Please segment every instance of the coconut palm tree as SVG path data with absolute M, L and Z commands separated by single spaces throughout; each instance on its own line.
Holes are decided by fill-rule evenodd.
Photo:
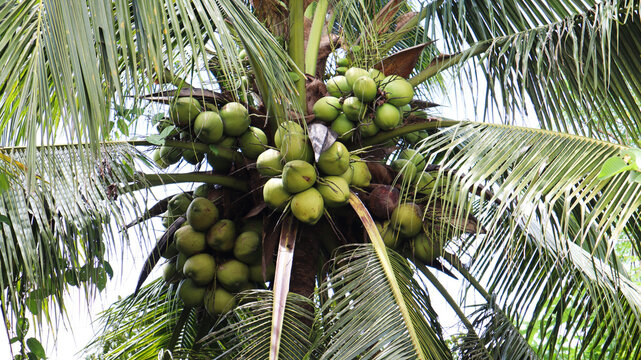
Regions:
M 90 295 L 103 289 L 114 271 L 108 259 L 132 248 L 147 253 L 136 292 L 104 312 L 105 332 L 95 343 L 105 349 L 105 358 L 147 359 L 156 357 L 289 359 L 416 358 L 420 359 L 551 358 L 639 358 L 641 289 L 631 278 L 615 247 L 624 238 L 639 255 L 641 190 L 640 109 L 641 2 L 637 1 L 440 1 L 427 2 L 336 0 L 87 1 L 31 0 L 0 3 L 0 123 L 2 127 L 0 173 L 0 283 L 3 315 L 11 341 L 22 344 L 21 356 L 44 357 L 36 339 L 26 337 L 28 324 L 53 325 L 65 312 L 65 294 L 74 286 Z M 195 228 L 195 221 L 172 209 L 173 195 L 157 190 L 174 183 L 205 183 L 191 194 L 209 198 L 223 216 L 258 234 L 263 256 L 251 261 L 263 276 L 274 262 L 274 279 L 237 287 L 232 307 L 189 306 L 175 281 L 150 278 L 185 221 Z M 284 152 L 296 139 L 288 122 L 299 123 L 311 149 L 306 164 L 320 168 L 319 185 L 328 184 L 331 170 L 322 169 L 320 157 L 336 144 L 337 135 L 353 156 L 346 169 L 360 169 L 367 181 L 353 182 L 335 208 L 320 207 L 319 217 L 305 218 L 287 197 L 279 208 L 260 190 L 270 176 L 258 172 L 249 143 Z M 355 130 L 345 133 L 313 109 L 350 68 L 364 68 L 376 83 L 373 103 L 356 109 Z M 227 127 L 226 104 L 241 103 L 255 128 L 238 152 L 235 139 L 204 142 L 195 123 L 180 124 L 180 99 L 193 99 L 193 113 L 219 113 Z M 445 119 L 434 101 L 452 85 L 474 98 L 475 121 Z M 403 119 L 381 130 L 366 121 L 390 103 Z M 436 297 L 443 297 L 461 325 L 455 331 L 443 329 L 442 310 L 431 306 Z M 335 96 L 345 116 L 351 96 L 367 102 L 351 84 Z M 392 84 L 410 84 L 414 98 L 402 109 Z M 444 282 L 459 278 L 468 289 L 458 300 Z M 161 216 L 167 227 L 156 241 L 153 219 Z M 217 277 L 203 293 L 215 295 L 223 280 Z M 204 302 L 213 304 L 220 296 L 206 294 Z M 231 258 L 211 251 L 218 263 Z

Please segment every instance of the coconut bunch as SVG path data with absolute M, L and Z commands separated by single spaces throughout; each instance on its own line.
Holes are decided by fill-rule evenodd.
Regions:
M 301 125 L 292 121 L 286 121 L 279 125 L 274 137 L 276 148 L 266 150 L 259 155 L 256 161 L 256 168 L 261 175 L 269 178 L 263 186 L 263 198 L 266 205 L 272 209 L 283 211 L 289 210 L 301 222 L 313 225 L 319 221 L 327 208 L 337 208 L 347 204 L 350 194 L 350 187 L 368 187 L 372 177 L 367 166 L 359 157 L 350 154 L 346 146 L 341 141 L 335 141 L 316 158 L 310 139 Z
M 165 134 L 166 138 L 174 137 L 181 141 L 192 142 L 197 142 L 229 149 L 239 148 L 245 157 L 253 160 L 263 151 L 267 141 L 267 135 L 259 128 L 250 126 L 250 119 L 248 110 L 243 104 L 236 102 L 228 102 L 219 109 L 216 105 L 209 103 L 202 104 L 194 97 L 179 97 L 171 104 L 169 112 L 169 119 L 163 119 L 158 122 L 157 128 L 161 134 L 167 129 L 171 129 Z M 193 165 L 198 165 L 204 158 L 212 166 L 215 172 L 222 173 L 228 172 L 232 167 L 233 163 L 229 159 L 211 154 L 207 155 L 191 149 L 184 149 L 163 145 L 154 151 L 152 158 L 162 169 L 183 159 Z
M 266 278 L 263 278 L 262 253 L 262 222 L 249 221 L 240 226 L 230 219 L 220 219 L 218 207 L 207 198 L 209 187 L 204 185 L 194 191 L 194 198 L 190 200 L 189 194 L 180 194 L 171 199 L 168 206 L 173 216 L 185 216 L 187 220 L 174 234 L 173 240 L 162 255 L 168 260 L 163 269 L 163 278 L 168 284 L 179 283 L 177 292 L 185 307 L 203 307 L 211 316 L 227 312 L 235 306 L 235 293 L 248 289 L 265 288 L 265 282 L 273 280 L 274 270 L 273 263 L 266 267 Z M 184 209 L 184 213 L 179 212 Z
M 352 141 L 358 138 L 365 138 L 373 136 L 382 131 L 389 131 L 402 124 L 402 120 L 411 110 L 410 103 L 414 95 L 413 86 L 405 79 L 396 75 L 385 76 L 380 70 L 372 69 L 366 70 L 355 66 L 346 70 L 344 75 L 338 75 L 331 78 L 327 81 L 326 86 L 329 96 L 322 97 L 313 105 L 313 111 L 316 119 L 325 122 L 338 134 L 341 141 Z

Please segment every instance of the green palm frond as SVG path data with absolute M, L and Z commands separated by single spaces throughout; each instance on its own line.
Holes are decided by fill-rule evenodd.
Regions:
M 269 359 L 270 347 L 270 338 L 272 330 L 272 321 L 273 293 L 269 291 L 252 290 L 243 292 L 239 296 L 239 305 L 231 312 L 220 318 L 216 325 L 216 329 L 203 339 L 204 342 L 215 349 L 220 348 L 218 359 Z M 309 354 L 311 343 L 314 304 L 309 299 L 291 292 L 287 298 L 281 335 L 281 341 L 279 359 L 304 359 Z
M 334 258 L 328 279 L 321 285 L 320 293 L 323 300 L 318 318 L 318 326 L 323 329 L 323 333 L 315 342 L 315 349 L 322 352 L 321 359 L 350 359 L 358 356 L 363 359 L 419 358 L 408 333 L 408 329 L 376 253 L 372 246 L 364 245 L 351 248 Z M 424 356 L 429 359 L 449 359 L 451 355 L 442 338 L 441 329 L 424 286 L 415 279 L 414 272 L 407 261 L 390 250 L 389 259 L 400 287 Z
M 195 309 L 183 309 L 181 302 L 176 296 L 176 285 L 167 286 L 162 279 L 158 279 L 143 287 L 136 296 L 132 295 L 115 303 L 101 314 L 99 319 L 103 327 L 103 333 L 88 345 L 86 350 L 94 350 L 98 349 L 105 359 L 149 359 L 158 357 L 158 354 L 164 352 L 171 343 L 175 328 L 184 310 L 189 312 L 184 326 L 179 330 L 176 346 L 178 353 L 183 349 L 189 349 L 193 344 L 198 328 L 199 317 Z
M 623 342 L 623 334 L 634 334 L 641 330 L 641 299 L 637 295 L 641 289 L 627 278 L 614 253 L 614 246 L 641 203 L 641 184 L 630 181 L 631 174 L 621 174 L 609 180 L 599 180 L 597 176 L 602 164 L 610 157 L 619 153 L 621 146 L 586 138 L 539 130 L 500 125 L 469 123 L 440 132 L 425 140 L 423 153 L 436 157 L 440 151 L 446 153 L 440 176 L 444 179 L 449 169 L 458 169 L 446 198 L 454 204 L 449 211 L 456 216 L 464 216 L 468 208 L 465 194 L 483 185 L 494 193 L 491 199 L 476 197 L 475 213 L 487 230 L 487 234 L 478 236 L 465 244 L 472 257 L 472 273 L 489 283 L 489 292 L 498 296 L 497 303 L 510 308 L 505 312 L 519 325 L 523 319 L 517 317 L 529 312 L 533 314 L 533 323 L 545 330 L 539 353 L 555 351 L 581 336 L 585 349 L 599 343 L 603 338 L 595 334 L 608 333 Z M 616 349 L 617 356 L 636 350 L 630 346 Z M 633 238 L 637 244 L 641 239 Z
M 105 260 L 105 251 L 113 249 L 116 242 L 116 231 L 111 225 L 122 227 L 126 222 L 118 208 L 125 206 L 135 212 L 137 208 L 129 196 L 120 196 L 122 191 L 129 191 L 127 186 L 119 188 L 114 185 L 138 178 L 134 172 L 133 159 L 142 156 L 128 144 L 114 144 L 101 145 L 99 160 L 83 163 L 93 157 L 86 154 L 92 151 L 88 146 L 72 145 L 37 148 L 35 165 L 32 171 L 38 177 L 33 187 L 27 187 L 27 172 L 22 170 L 15 170 L 9 182 L 9 189 L 0 194 L 0 214 L 3 220 L 0 226 L 0 280 L 2 304 L 7 323 L 14 323 L 18 318 L 27 316 L 27 309 L 37 319 L 37 323 L 57 317 L 58 311 L 64 311 L 64 295 L 69 286 L 83 286 L 90 294 L 97 288 L 102 291 L 108 278 L 113 275 L 113 270 Z M 29 155 L 26 148 L 5 148 L 4 153 L 10 155 L 14 162 L 23 163 Z
M 641 35 L 641 19 L 638 12 L 639 2 L 632 0 L 614 0 L 596 3 L 592 1 L 552 1 L 541 7 L 530 1 L 487 2 L 483 1 L 444 1 L 436 13 L 448 47 L 453 52 L 462 51 L 465 46 L 482 45 L 488 49 L 479 62 L 487 81 L 487 101 L 492 101 L 509 112 L 513 110 L 527 110 L 527 104 L 531 101 L 542 128 L 574 133 L 628 145 L 639 145 L 641 122 L 638 61 Z M 471 70 L 466 79 L 470 84 L 475 82 L 476 70 Z

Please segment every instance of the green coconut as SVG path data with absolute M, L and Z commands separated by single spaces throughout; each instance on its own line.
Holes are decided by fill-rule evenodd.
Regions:
M 374 122 L 380 129 L 385 131 L 390 130 L 396 127 L 400 124 L 401 120 L 401 113 L 397 107 L 388 103 L 385 103 L 378 107 L 375 112 Z
M 274 176 L 278 175 L 282 173 L 283 165 L 281 158 L 281 154 L 279 150 L 273 149 L 267 149 L 261 153 L 258 157 L 256 161 L 256 166 L 257 170 L 261 175 L 266 176 Z
M 399 155 L 399 159 L 405 159 L 411 161 L 416 166 L 418 170 L 423 171 L 426 165 L 426 162 L 424 156 L 418 151 L 414 149 L 408 148 L 403 150 L 402 150 L 400 154 Z
M 317 119 L 326 122 L 331 122 L 337 118 L 341 110 L 341 105 L 339 99 L 335 97 L 331 96 L 327 96 L 317 100 L 313 107 L 312 111 Z
M 212 144 L 221 140 L 223 136 L 223 121 L 217 112 L 211 111 L 204 111 L 197 116 L 194 122 L 193 128 L 196 135 L 199 140 L 207 144 Z
M 171 198 L 168 203 L 168 210 L 170 210 L 172 214 L 185 214 L 192 200 L 191 195 L 184 193 L 180 193 Z
M 280 150 L 281 156 L 284 162 L 288 162 L 294 160 L 301 160 L 311 162 L 313 158 L 313 149 L 310 143 L 309 143 L 307 135 L 298 133 L 289 133 L 284 135 L 281 143 Z
M 289 193 L 294 194 L 305 190 L 313 186 L 316 180 L 316 170 L 312 164 L 301 160 L 294 160 L 285 164 L 282 175 L 282 181 L 284 189 Z
M 357 187 L 364 188 L 369 186 L 372 177 L 368 167 L 366 163 L 362 161 L 352 161 L 351 165 L 353 169 L 353 176 L 350 185 Z
M 205 309 L 210 316 L 214 317 L 214 316 L 226 313 L 232 310 L 236 305 L 236 301 L 234 295 L 220 287 L 218 287 L 214 290 L 208 290 L 204 297 L 204 305 Z
M 219 213 L 218 209 L 211 201 L 206 198 L 200 197 L 196 197 L 191 203 L 188 208 L 186 213 L 187 217 L 187 222 L 197 231 L 205 232 L 218 221 Z
M 421 232 L 411 239 L 411 248 L 414 256 L 421 261 L 425 263 L 431 263 L 435 260 L 442 255 L 443 249 L 441 242 L 437 239 L 430 239 L 426 233 Z
M 350 158 L 349 151 L 344 144 L 336 140 L 331 146 L 321 153 L 317 162 L 317 165 L 321 172 L 327 175 L 339 175 L 348 170 Z
M 400 232 L 400 234 L 406 237 L 411 237 L 417 235 L 422 229 L 422 215 L 419 205 L 412 203 L 403 203 L 398 205 L 396 209 L 392 213 L 390 219 L 390 223 L 392 227 Z
M 293 195 L 286 190 L 285 189 L 281 178 L 272 178 L 267 181 L 263 187 L 263 198 L 267 206 L 273 209 L 278 209 L 283 210 Z
M 184 127 L 189 126 L 193 122 L 200 112 L 201 108 L 201 104 L 197 99 L 190 97 L 179 97 L 174 103 L 170 105 L 170 117 L 176 126 Z
M 410 103 L 414 95 L 413 86 L 406 80 L 400 77 L 396 76 L 391 76 L 384 79 L 382 83 L 382 88 L 388 103 L 389 103 L 395 106 L 400 107 Z
M 206 247 L 205 234 L 201 232 L 195 231 L 192 226 L 187 225 L 180 228 L 174 233 L 174 241 L 176 245 L 176 249 L 181 253 L 190 256 L 204 251 Z
M 266 148 L 268 140 L 266 134 L 260 129 L 256 127 L 250 127 L 247 131 L 240 136 L 239 141 L 239 146 L 244 155 L 248 158 L 252 159 L 256 159 Z
M 290 207 L 293 215 L 301 222 L 313 225 L 317 223 L 324 213 L 324 205 L 323 198 L 317 189 L 312 187 L 295 195 L 292 199 Z
M 352 121 L 358 121 L 364 118 L 365 114 L 367 110 L 367 106 L 357 97 L 353 96 L 354 97 L 349 97 L 343 101 L 342 109 L 347 118 Z
M 293 121 L 285 121 L 280 123 L 274 135 L 274 143 L 276 147 L 280 148 L 282 144 L 282 140 L 283 136 L 290 133 L 305 134 L 304 129 L 297 123 Z
M 220 111 L 220 116 L 223 122 L 224 134 L 228 136 L 240 136 L 249 128 L 250 120 L 248 112 L 245 106 L 237 102 L 230 102 L 223 106 Z
M 356 79 L 352 86 L 353 90 L 355 96 L 364 103 L 368 103 L 373 101 L 376 97 L 377 93 L 377 84 L 372 78 L 367 75 L 360 77 Z
M 240 291 L 249 280 L 249 268 L 244 262 L 233 259 L 225 262 L 219 266 L 216 275 L 217 281 L 226 289 L 233 292 Z
M 213 280 L 216 273 L 216 264 L 215 259 L 210 255 L 205 253 L 201 253 L 192 256 L 187 259 L 183 267 L 183 274 L 187 277 L 193 280 L 196 285 L 203 286 L 208 284 Z
M 327 81 L 326 86 L 327 91 L 331 96 L 339 98 L 346 95 L 350 93 L 352 89 L 345 76 L 339 75 L 331 78 Z
M 361 68 L 355 67 L 351 67 L 346 71 L 345 76 L 346 79 L 348 84 L 352 89 L 353 91 L 353 87 L 357 80 L 361 77 L 366 76 L 364 77 L 369 77 L 367 70 Z
M 328 207 L 338 207 L 344 205 L 348 202 L 350 195 L 349 183 L 344 178 L 337 176 L 328 176 L 323 179 L 323 182 L 318 182 L 316 186 L 317 189 L 322 196 L 324 205 Z
M 203 304 L 206 288 L 198 286 L 192 279 L 186 279 L 181 281 L 178 287 L 178 296 L 182 301 L 185 307 L 195 307 L 202 306 Z
M 233 252 L 235 258 L 249 265 L 257 263 L 261 261 L 262 251 L 262 242 L 259 234 L 253 231 L 247 231 L 240 234 L 236 239 Z
M 233 250 L 236 234 L 236 229 L 235 224 L 232 220 L 226 219 L 222 219 L 213 225 L 208 231 L 205 238 L 208 246 L 215 251 L 220 252 L 228 252 Z
M 339 135 L 338 139 L 343 142 L 351 140 L 353 134 L 355 130 L 354 123 L 349 120 L 344 114 L 340 114 L 331 124 L 331 129 Z

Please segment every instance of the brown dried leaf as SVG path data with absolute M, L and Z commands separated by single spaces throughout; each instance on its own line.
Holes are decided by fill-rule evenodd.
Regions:
M 378 64 L 373 67 L 383 72 L 386 76 L 391 75 L 397 75 L 406 78 L 411 74 L 423 50 L 434 41 L 428 42 L 411 47 L 398 52 L 384 59 Z
M 406 30 L 404 29 L 403 29 L 406 24 L 415 17 L 417 16 L 418 12 L 409 12 L 399 16 L 397 20 L 396 31 L 402 30 Z
M 172 102 L 175 97 L 193 97 L 207 103 L 215 103 L 220 102 L 225 103 L 230 101 L 230 99 L 223 95 L 206 89 L 196 88 L 183 88 L 179 90 L 160 91 L 146 95 L 141 95 L 140 98 L 145 100 L 168 104 Z
M 397 13 L 404 1 L 398 0 L 393 0 L 388 3 L 377 13 L 373 22 L 378 28 L 378 33 L 381 34 L 388 31 L 392 24 L 394 15 Z

